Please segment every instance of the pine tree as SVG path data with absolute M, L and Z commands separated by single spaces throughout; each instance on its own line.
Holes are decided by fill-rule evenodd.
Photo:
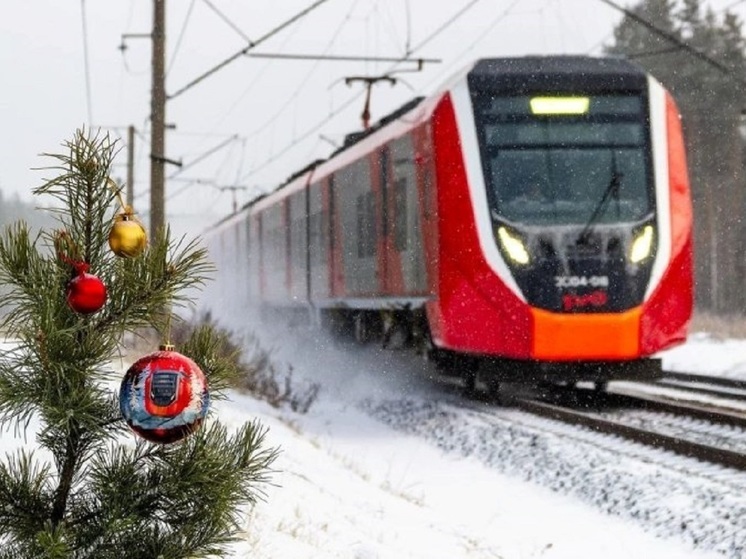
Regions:
M 746 56 L 741 20 L 728 10 L 720 17 L 702 0 L 639 0 L 630 10 L 655 26 L 716 61 L 729 71 L 719 70 L 672 42 L 662 38 L 631 18 L 624 17 L 615 30 L 615 44 L 607 49 L 611 53 L 627 55 L 648 70 L 672 92 L 682 113 L 694 205 L 695 283 L 697 305 L 699 309 L 728 313 L 746 311 L 746 295 L 739 282 L 746 270 L 743 214 L 746 210 L 746 196 L 743 189 L 744 165 L 744 140 L 742 136 L 743 81 L 746 76 Z
M 253 421 L 232 433 L 210 416 L 201 427 L 178 444 L 154 444 L 137 437 L 122 420 L 117 393 L 122 376 L 110 363 L 120 354 L 124 335 L 152 328 L 167 340 L 171 311 L 190 302 L 184 292 L 205 282 L 212 271 L 204 250 L 196 242 L 172 241 L 168 230 L 153 240 L 139 257 L 119 258 L 109 248 L 108 237 L 119 198 L 108 175 L 117 147 L 109 138 L 78 131 L 49 169 L 58 175 L 33 191 L 56 199 L 58 229 L 33 236 L 23 221 L 8 227 L 0 240 L 0 284 L 6 284 L 9 292 L 0 299 L 5 315 L 2 327 L 15 344 L 0 355 L 0 421 L 5 431 L 13 427 L 36 439 L 37 451 L 22 449 L 0 461 L 0 559 L 125 559 L 173 559 L 221 556 L 239 529 L 243 508 L 261 496 L 262 484 L 267 483 L 276 450 L 264 447 L 265 429 Z M 207 376 L 212 401 L 222 398 L 236 374 L 235 359 L 224 355 L 225 335 L 202 326 L 177 350 L 194 361 Z M 83 315 L 71 309 L 65 293 L 82 260 L 109 290 L 106 304 L 97 312 Z

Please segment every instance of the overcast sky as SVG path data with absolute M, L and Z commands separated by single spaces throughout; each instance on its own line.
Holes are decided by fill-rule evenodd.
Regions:
M 135 208 L 143 217 L 148 214 L 150 69 L 151 45 L 149 38 L 125 38 L 122 52 L 123 35 L 150 33 L 153 0 L 4 0 L 0 28 L 0 70 L 3 76 L 0 97 L 0 190 L 30 199 L 30 192 L 47 175 L 34 169 L 50 163 L 38 154 L 58 151 L 78 127 L 100 127 L 124 138 L 127 125 L 137 127 L 136 154 Z M 166 209 L 169 220 L 200 225 L 231 212 L 232 192 L 221 187 L 268 189 L 311 160 L 328 155 L 347 133 L 362 126 L 363 84 L 344 85 L 346 76 L 374 76 L 415 66 L 385 62 L 319 62 L 241 57 L 167 102 L 167 121 L 177 127 L 167 135 L 167 157 L 184 162 L 181 170 L 168 166 Z M 380 83 L 372 89 L 372 121 L 417 95 L 429 92 L 472 58 L 532 54 L 600 54 L 621 14 L 598 0 L 327 0 L 305 17 L 256 46 L 251 53 L 318 54 L 400 58 L 409 48 L 415 57 L 442 59 L 441 63 L 426 64 L 420 72 L 396 72 L 397 84 Z M 167 0 L 167 92 L 172 95 L 187 84 L 314 3 L 308 0 Z M 116 176 L 124 179 L 126 156 L 124 148 L 117 161 Z M 251 197 L 251 190 L 234 190 L 239 206 Z M 716 11 L 737 3 L 733 0 L 713 0 L 711 4 Z M 746 2 L 739 2 L 733 9 L 743 16 Z

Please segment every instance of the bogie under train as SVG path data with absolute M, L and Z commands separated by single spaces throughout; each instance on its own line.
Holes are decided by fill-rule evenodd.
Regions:
M 273 192 L 249 204 L 208 231 L 208 248 L 220 271 L 217 294 L 209 304 L 218 311 L 225 304 L 300 312 L 362 341 L 376 338 L 391 346 L 412 345 L 444 366 L 461 372 L 473 383 L 478 365 L 488 378 L 528 381 L 540 376 L 562 381 L 615 379 L 655 374 L 660 364 L 650 356 L 685 339 L 692 310 L 692 211 L 680 116 L 674 101 L 661 84 L 636 65 L 622 59 L 561 56 L 486 59 L 475 62 L 435 94 L 412 101 L 349 141 L 327 159 L 310 165 Z

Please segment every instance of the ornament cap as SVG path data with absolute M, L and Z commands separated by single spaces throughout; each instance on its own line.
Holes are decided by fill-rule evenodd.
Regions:
M 162 351 L 174 351 L 176 347 L 172 344 L 168 343 L 164 343 L 159 346 L 159 350 Z

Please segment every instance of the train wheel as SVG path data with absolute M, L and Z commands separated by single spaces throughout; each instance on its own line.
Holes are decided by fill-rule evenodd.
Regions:
M 482 381 L 485 386 L 488 399 L 494 401 L 500 399 L 501 395 L 501 384 L 498 379 L 497 375 L 493 374 L 489 374 L 487 375 L 483 375 Z
M 369 342 L 371 335 L 369 326 L 364 312 L 357 312 L 354 317 L 354 321 L 353 325 L 354 329 L 354 338 L 358 343 L 365 344 Z
M 477 394 L 477 383 L 480 363 L 478 359 L 474 357 L 465 355 L 458 355 L 453 366 L 457 373 L 461 377 L 463 384 L 463 394 L 468 398 L 474 398 Z

